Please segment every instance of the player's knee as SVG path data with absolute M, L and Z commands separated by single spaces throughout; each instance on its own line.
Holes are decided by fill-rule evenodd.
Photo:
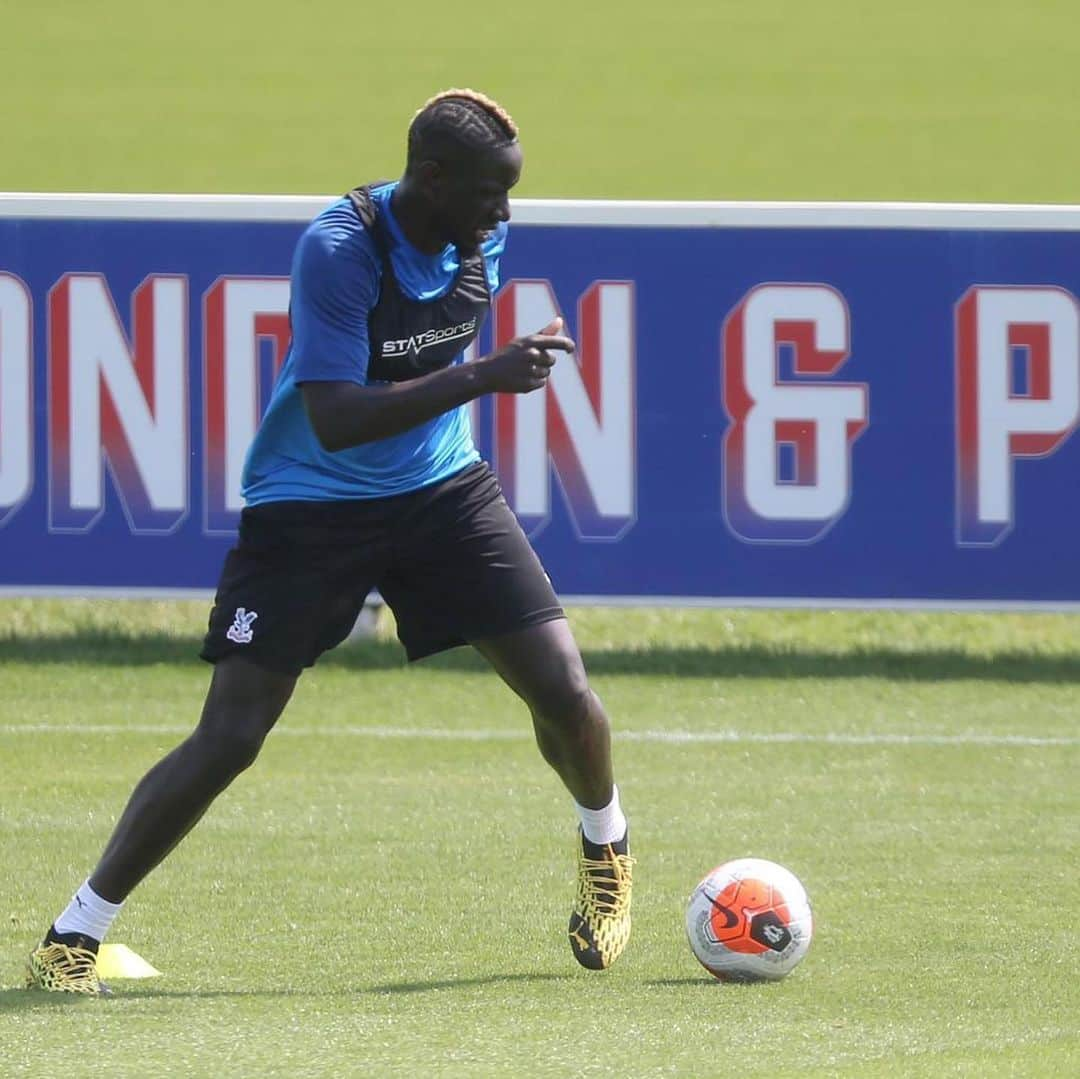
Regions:
M 263 672 L 248 664 L 218 664 L 194 740 L 209 768 L 228 778 L 251 766 L 258 756 L 266 737 L 288 700 L 295 680 Z
M 222 713 L 205 714 L 192 738 L 208 771 L 230 778 L 251 766 L 257 758 L 264 742 L 268 729 L 266 725 L 253 717 L 243 717 Z
M 585 671 L 579 659 L 570 659 L 554 666 L 537 690 L 530 703 L 534 715 L 544 726 L 557 731 L 575 731 L 602 713 L 597 700 L 589 685 Z

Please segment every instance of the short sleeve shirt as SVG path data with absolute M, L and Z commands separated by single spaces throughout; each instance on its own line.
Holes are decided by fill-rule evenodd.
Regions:
M 330 205 L 303 231 L 292 262 L 290 308 L 292 340 L 266 411 L 247 456 L 242 476 L 242 490 L 246 505 L 285 500 L 342 500 L 375 498 L 404 493 L 441 481 L 479 459 L 470 430 L 468 406 L 461 406 L 392 437 L 331 453 L 322 448 L 309 424 L 298 387 L 308 381 L 340 381 L 368 384 L 368 316 L 377 303 L 382 285 L 381 261 L 375 243 L 346 197 Z M 373 188 L 372 196 L 390 242 L 390 256 L 399 286 L 409 299 L 426 302 L 438 299 L 452 287 L 460 267 L 458 252 L 452 245 L 431 256 L 410 245 L 392 214 L 390 199 L 396 183 Z M 505 246 L 507 228 L 504 222 L 487 238 L 482 249 L 491 293 L 499 286 L 499 259 Z

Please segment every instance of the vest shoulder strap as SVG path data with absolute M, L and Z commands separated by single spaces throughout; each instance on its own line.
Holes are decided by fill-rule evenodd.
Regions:
M 381 256 L 387 261 L 389 260 L 389 246 L 383 226 L 371 195 L 372 188 L 381 186 L 390 181 L 378 181 L 374 183 L 360 186 L 349 191 L 346 196 L 350 201 L 362 224 L 372 237 Z

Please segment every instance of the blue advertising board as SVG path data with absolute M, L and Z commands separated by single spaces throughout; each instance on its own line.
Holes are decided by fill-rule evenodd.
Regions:
M 1080 208 L 890 205 L 575 203 L 518 201 L 493 311 L 478 345 L 481 353 L 562 313 L 580 346 L 576 357 L 559 361 L 546 390 L 482 399 L 472 406 L 475 435 L 561 594 L 569 601 L 796 605 L 1066 607 L 1080 603 L 1080 508 L 1074 495 L 1080 458 L 1080 272 Z M 288 269 L 297 235 L 327 199 L 0 195 L 0 592 L 177 595 L 212 591 L 238 521 L 240 466 L 288 343 Z

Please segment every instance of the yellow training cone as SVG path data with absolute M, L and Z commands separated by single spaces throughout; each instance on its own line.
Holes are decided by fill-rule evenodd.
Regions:
M 102 979 L 137 979 L 161 976 L 161 972 L 125 945 L 113 943 L 105 943 L 100 946 L 97 958 L 97 972 Z

